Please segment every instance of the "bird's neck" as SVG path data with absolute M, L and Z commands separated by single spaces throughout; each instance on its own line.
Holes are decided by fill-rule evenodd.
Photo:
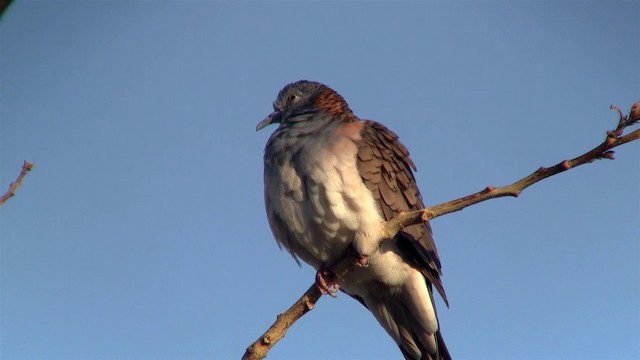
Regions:
M 314 112 L 310 113 L 302 114 L 289 118 L 281 124 L 271 136 L 265 148 L 265 159 L 278 154 L 285 157 L 290 156 L 302 150 L 307 143 L 304 139 L 308 138 L 326 136 L 344 121 L 331 115 Z

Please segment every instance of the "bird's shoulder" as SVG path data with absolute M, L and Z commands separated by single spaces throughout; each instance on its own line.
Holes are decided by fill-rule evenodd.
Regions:
M 422 202 L 419 190 L 413 173 L 416 169 L 407 149 L 399 140 L 398 136 L 392 131 L 380 123 L 370 120 L 360 120 L 359 125 L 359 138 L 356 144 L 358 148 L 356 161 L 359 173 L 376 200 L 380 202 L 385 220 L 395 217 L 399 212 L 411 210 L 422 207 Z

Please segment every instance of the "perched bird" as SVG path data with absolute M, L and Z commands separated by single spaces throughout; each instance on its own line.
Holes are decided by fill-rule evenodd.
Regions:
M 415 167 L 405 146 L 399 142 L 397 135 L 379 123 L 357 118 L 346 102 L 336 91 L 321 83 L 303 80 L 286 85 L 279 93 L 273 105 L 274 111 L 257 125 L 256 131 L 274 123 L 280 124 L 267 142 L 264 154 L 264 194 L 268 221 L 276 241 L 289 252 L 300 265 L 300 259 L 317 269 L 317 285 L 325 292 L 331 292 L 337 287 L 363 304 L 375 317 L 397 344 L 406 359 L 451 359 L 441 335 L 432 290 L 434 286 L 448 305 L 441 281 L 441 267 L 429 224 L 425 223 L 406 227 L 392 239 L 382 239 L 381 224 L 405 211 L 423 208 L 423 202 L 412 171 Z M 338 284 L 332 283 L 329 267 L 345 255 L 350 250 L 362 265 L 346 275 Z

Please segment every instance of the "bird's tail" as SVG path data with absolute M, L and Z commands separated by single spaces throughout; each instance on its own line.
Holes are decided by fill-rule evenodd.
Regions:
M 416 288 L 412 287 L 410 279 L 402 288 L 400 292 L 382 297 L 374 296 L 364 299 L 367 307 L 373 314 L 398 345 L 406 360 L 451 360 L 450 355 L 440 332 L 432 294 L 429 286 Z
M 421 359 L 430 360 L 452 360 L 445 343 L 441 335 L 440 331 L 437 331 L 435 335 L 437 341 L 438 349 L 438 353 L 434 355 L 428 353 L 423 349 L 421 357 L 415 357 L 415 354 L 410 353 L 403 348 L 403 345 L 398 345 L 403 355 L 406 360 L 423 360 Z M 418 341 L 415 338 L 414 341 Z

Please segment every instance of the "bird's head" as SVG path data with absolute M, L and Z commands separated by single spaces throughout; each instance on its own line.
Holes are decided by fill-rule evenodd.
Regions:
M 279 93 L 273 105 L 274 111 L 264 119 L 257 124 L 256 131 L 260 130 L 269 125 L 275 123 L 283 124 L 292 119 L 298 118 L 302 115 L 322 112 L 327 115 L 342 118 L 353 116 L 352 113 L 344 99 L 334 90 L 323 84 L 317 82 L 301 80 L 296 82 L 286 85 Z

